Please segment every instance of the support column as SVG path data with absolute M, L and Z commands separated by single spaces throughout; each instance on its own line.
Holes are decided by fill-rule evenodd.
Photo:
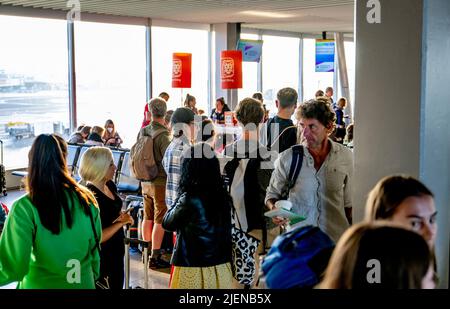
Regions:
M 398 173 L 408 174 L 418 178 L 433 191 L 438 212 L 438 231 L 436 247 L 440 287 L 448 287 L 450 206 L 450 129 L 448 120 L 450 116 L 450 105 L 447 98 L 441 94 L 447 89 L 450 78 L 450 39 L 449 28 L 450 2 L 443 0 L 380 0 L 380 19 L 370 18 L 378 14 L 376 6 L 367 8 L 368 0 L 357 0 L 356 5 L 356 74 L 355 109 L 355 175 L 354 179 L 355 189 L 353 202 L 355 222 L 362 220 L 364 213 L 365 200 L 370 189 L 383 177 Z
M 448 288 L 449 261 L 450 207 L 450 101 L 445 94 L 448 88 L 450 79 L 450 35 L 448 31 L 450 27 L 450 0 L 425 0 L 423 15 L 422 58 L 422 85 L 420 129 L 420 177 L 435 194 L 435 201 L 438 213 L 437 219 L 438 229 L 438 234 L 436 242 L 436 251 L 440 284 L 440 288 Z
M 68 54 L 68 78 L 69 100 L 69 116 L 70 132 L 74 132 L 77 128 L 77 116 L 76 93 L 76 85 L 75 62 L 75 50 L 74 25 L 74 21 L 68 19 L 67 24 L 67 32 Z
M 220 57 L 221 51 L 226 50 L 235 50 L 238 41 L 240 37 L 241 28 L 239 23 L 227 23 L 225 24 L 214 24 L 213 27 L 215 34 L 215 68 L 215 91 L 216 97 L 224 96 L 225 100 L 229 107 L 233 110 L 237 105 L 238 97 L 237 90 L 225 90 L 221 88 L 220 73 Z

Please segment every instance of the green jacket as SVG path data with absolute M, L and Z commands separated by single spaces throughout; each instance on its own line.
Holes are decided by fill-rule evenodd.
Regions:
M 66 226 L 63 211 L 63 227 L 59 235 L 54 235 L 41 224 L 38 212 L 32 203 L 28 195 L 24 195 L 14 203 L 6 221 L 0 241 L 0 286 L 19 281 L 17 288 L 28 289 L 95 289 L 95 278 L 99 278 L 100 260 L 90 218 L 85 215 L 76 197 L 73 197 L 77 204 L 69 206 L 73 208 L 73 224 L 71 230 Z M 97 235 L 101 240 L 101 225 L 98 207 L 91 205 L 92 212 Z

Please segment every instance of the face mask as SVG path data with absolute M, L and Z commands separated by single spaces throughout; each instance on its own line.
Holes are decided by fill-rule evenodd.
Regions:
M 107 127 L 107 131 L 110 133 L 112 133 L 113 129 L 114 128 L 109 127 L 108 129 Z

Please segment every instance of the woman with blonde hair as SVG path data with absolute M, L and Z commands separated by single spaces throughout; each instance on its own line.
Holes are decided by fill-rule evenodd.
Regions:
M 36 138 L 29 153 L 29 163 L 27 181 L 27 194 L 15 201 L 7 219 L 0 242 L 0 286 L 13 282 L 19 282 L 17 288 L 30 289 L 93 289 L 99 274 L 99 255 L 97 239 L 101 236 L 101 226 L 97 204 L 91 193 L 85 188 L 77 184 L 68 171 L 66 163 L 67 145 L 63 139 L 53 134 L 42 134 Z
M 120 147 L 123 141 L 122 140 L 116 130 L 114 122 L 110 119 L 108 119 L 105 124 L 104 128 L 105 130 L 103 134 L 102 138 L 106 146 Z
M 330 260 L 323 280 L 317 288 L 330 289 L 367 289 L 371 288 L 392 289 L 413 289 L 434 288 L 432 263 L 430 250 L 424 239 L 419 235 L 398 225 L 386 221 L 384 222 L 371 222 L 361 223 L 353 226 L 344 233 L 338 242 Z
M 133 224 L 133 218 L 127 213 L 122 213 L 122 200 L 118 195 L 116 186 L 112 180 L 116 170 L 112 155 L 111 150 L 105 147 L 90 147 L 83 155 L 81 159 L 80 170 L 80 175 L 96 198 L 100 209 L 100 213 L 102 228 L 100 260 L 100 278 L 98 283 L 113 289 L 122 289 L 124 281 L 124 233 L 122 227 L 127 224 Z

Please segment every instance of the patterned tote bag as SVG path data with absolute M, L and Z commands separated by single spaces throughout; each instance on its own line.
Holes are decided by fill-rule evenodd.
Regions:
M 234 278 L 241 284 L 248 286 L 252 285 L 255 277 L 256 267 L 256 263 L 254 255 L 260 242 L 261 241 L 242 230 L 240 222 L 233 205 L 232 212 L 232 270 Z M 237 227 L 234 218 L 236 214 L 238 225 Z

